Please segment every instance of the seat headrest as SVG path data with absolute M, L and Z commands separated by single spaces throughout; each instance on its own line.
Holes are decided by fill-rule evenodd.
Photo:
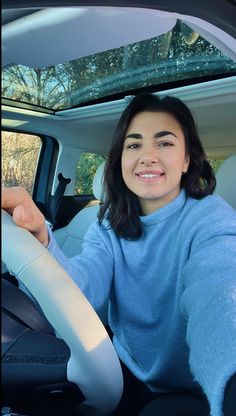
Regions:
M 218 170 L 216 174 L 216 187 L 214 193 L 220 196 L 225 200 L 236 210 L 236 155 L 232 155 L 224 161 Z
M 103 179 L 104 169 L 105 165 L 105 161 L 98 167 L 93 180 L 93 193 L 96 199 L 103 201 L 104 192 Z

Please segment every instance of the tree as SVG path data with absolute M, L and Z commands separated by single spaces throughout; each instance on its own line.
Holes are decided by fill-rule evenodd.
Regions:
M 103 157 L 97 154 L 89 153 L 85 152 L 81 154 L 77 167 L 75 187 L 76 191 L 77 194 L 90 195 L 94 194 L 93 193 L 92 185 L 94 176 L 99 165 L 104 161 Z
M 7 186 L 24 186 L 29 193 L 32 193 L 33 186 L 38 157 L 41 146 L 41 139 L 37 136 L 11 132 L 2 132 L 2 157 L 1 161 L 2 175 L 2 181 Z
M 65 100 L 65 96 L 69 96 L 69 91 L 66 90 L 65 76 L 63 80 L 60 79 L 60 71 L 56 71 L 55 67 L 43 68 L 31 68 L 20 65 L 15 65 L 11 67 L 2 70 L 3 85 L 2 96 L 9 97 L 24 102 L 48 108 L 56 108 L 59 102 Z
M 160 36 L 145 40 L 107 51 L 102 52 L 48 68 L 30 68 L 20 65 L 16 65 L 3 69 L 3 96 L 54 109 L 68 108 L 100 98 L 111 96 L 115 94 L 128 92 L 153 85 L 154 87 L 166 83 L 197 77 L 211 75 L 224 72 L 235 71 L 236 65 L 232 60 L 226 57 L 218 50 L 196 32 L 190 29 L 184 22 L 178 20 L 172 30 Z

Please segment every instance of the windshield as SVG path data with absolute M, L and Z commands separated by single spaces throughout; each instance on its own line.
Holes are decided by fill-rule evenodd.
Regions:
M 171 89 L 178 83 L 186 81 L 190 82 L 200 78 L 203 82 L 206 78 L 227 75 L 236 75 L 236 63 L 222 53 L 197 33 L 189 28 L 184 22 L 178 20 L 173 29 L 163 35 L 78 59 L 45 68 L 32 68 L 21 65 L 12 65 L 2 70 L 2 97 L 54 110 L 68 109 L 85 103 L 89 103 L 122 93 L 124 95 L 131 94 L 138 90 L 148 87 L 159 88 L 166 85 Z

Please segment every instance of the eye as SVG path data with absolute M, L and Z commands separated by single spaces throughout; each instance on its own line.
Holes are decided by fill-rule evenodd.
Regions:
M 132 143 L 127 145 L 127 149 L 137 149 L 141 146 L 140 145 L 139 143 Z
M 175 145 L 171 142 L 165 141 L 160 142 L 158 143 L 158 147 L 166 147 L 173 146 Z

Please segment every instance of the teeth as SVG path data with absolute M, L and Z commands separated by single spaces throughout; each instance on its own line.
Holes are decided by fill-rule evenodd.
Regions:
M 145 175 L 140 175 L 141 177 L 146 178 L 153 178 L 158 177 L 161 175 L 149 174 L 143 174 Z

